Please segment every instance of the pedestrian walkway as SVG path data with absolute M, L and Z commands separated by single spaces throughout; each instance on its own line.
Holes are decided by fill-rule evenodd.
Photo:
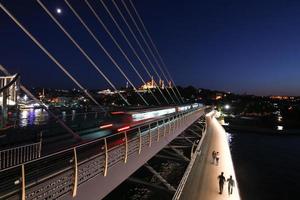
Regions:
M 235 200 L 240 200 L 240 197 L 232 160 L 227 138 L 225 131 L 216 119 L 211 114 L 206 116 L 207 120 L 207 127 L 206 136 L 205 136 L 199 152 L 198 152 L 193 166 L 186 182 L 183 189 L 179 199 L 184 200 L 224 200 L 228 199 Z M 222 171 L 227 181 L 231 174 L 235 182 L 232 195 L 228 195 L 228 184 L 226 181 L 224 187 L 223 194 L 219 194 L 219 185 L 218 178 Z M 218 165 L 212 163 L 212 152 L 214 151 L 219 152 L 220 159 Z

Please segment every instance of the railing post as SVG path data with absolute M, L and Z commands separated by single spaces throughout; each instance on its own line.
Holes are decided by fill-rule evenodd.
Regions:
M 178 129 L 180 129 L 182 125 L 182 114 L 179 114 L 178 118 L 179 122 L 178 125 Z
M 181 115 L 180 113 L 177 117 L 177 122 L 178 120 L 177 125 L 177 130 L 180 128 L 181 124 Z
M 138 154 L 142 153 L 141 152 L 142 146 L 142 137 L 140 127 L 138 128 L 139 136 L 139 149 Z
M 171 118 L 169 118 L 169 128 L 168 133 L 170 134 L 171 133 L 172 123 Z
M 151 134 L 151 124 L 149 124 L 149 147 L 151 147 L 152 140 L 151 142 L 152 139 Z
M 29 146 L 29 160 L 33 159 L 32 158 L 32 146 Z
M 20 161 L 22 164 L 23 160 L 23 148 L 21 148 L 20 151 Z
M 21 167 L 22 173 L 22 198 L 20 199 L 25 200 L 26 196 L 26 189 L 25 174 L 25 167 L 23 163 Z
M 104 172 L 104 177 L 107 176 L 108 166 L 108 151 L 107 140 L 108 139 L 104 138 L 104 143 L 105 153 L 105 157 Z
M 10 163 L 9 167 L 13 165 L 12 162 L 13 164 L 13 149 L 11 149 L 9 150 L 10 154 L 10 160 L 9 158 L 10 162 L 9 165 Z
M 73 191 L 72 195 L 74 198 L 77 194 L 78 180 L 78 166 L 77 153 L 76 148 L 77 147 L 73 148 L 74 158 L 74 178 Z
M 167 128 L 168 126 L 168 132 L 166 133 L 170 134 L 171 130 L 170 132 L 171 126 L 171 121 L 169 117 L 168 119 L 168 123 Z
M 0 151 L 0 169 L 2 169 L 2 151 Z
M 39 150 L 39 154 L 38 155 L 39 159 L 41 157 L 42 147 L 42 143 L 43 139 L 42 141 L 43 133 L 41 130 L 40 137 Z
M 159 126 L 159 122 L 157 120 L 157 143 L 159 140 L 160 136 L 159 133 L 160 135 Z
M 163 135 L 165 138 L 166 134 L 166 128 L 165 119 L 163 119 L 163 131 L 164 131 Z
M 175 117 L 174 118 L 174 133 L 177 128 L 178 126 L 178 120 L 177 116 Z
M 17 156 L 16 151 L 17 148 L 14 148 L 13 150 L 14 154 L 13 152 L 14 155 L 13 160 L 13 165 L 17 164 L 16 163 Z
M 174 118 L 176 117 L 173 117 L 174 121 L 172 122 L 174 123 L 173 130 L 173 134 L 175 132 L 177 124 L 177 119 Z
M 124 134 L 125 142 L 125 152 L 124 159 L 124 163 L 127 163 L 128 153 L 128 142 L 127 133 L 125 130 Z

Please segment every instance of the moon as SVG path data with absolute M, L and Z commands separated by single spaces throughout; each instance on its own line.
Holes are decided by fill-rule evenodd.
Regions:
M 57 14 L 61 14 L 62 12 L 61 8 L 57 8 L 56 11 Z

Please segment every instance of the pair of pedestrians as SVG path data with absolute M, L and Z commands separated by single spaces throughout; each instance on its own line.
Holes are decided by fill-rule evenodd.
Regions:
M 212 164 L 214 164 L 218 165 L 220 157 L 219 154 L 219 152 L 216 152 L 215 149 L 212 153 Z
M 228 195 L 231 195 L 233 191 L 233 187 L 235 186 L 235 182 L 230 174 L 230 178 L 227 179 L 227 181 L 224 175 L 224 172 L 220 172 L 222 173 L 218 176 L 219 182 L 219 194 L 222 194 L 223 192 L 223 187 L 225 183 L 226 180 L 228 183 Z

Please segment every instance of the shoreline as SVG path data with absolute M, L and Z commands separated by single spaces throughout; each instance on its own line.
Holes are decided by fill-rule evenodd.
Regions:
M 226 132 L 243 133 L 263 134 L 280 135 L 299 135 L 300 137 L 300 129 L 296 129 L 282 130 L 275 130 L 267 128 L 255 127 L 251 126 L 233 125 L 229 125 L 227 126 L 223 126 L 226 131 Z

